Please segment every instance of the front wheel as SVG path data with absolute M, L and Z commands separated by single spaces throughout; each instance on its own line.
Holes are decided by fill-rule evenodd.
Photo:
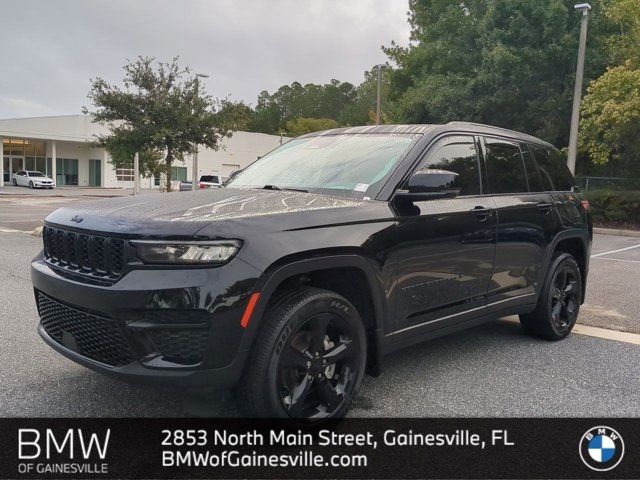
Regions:
M 365 369 L 366 357 L 366 334 L 358 312 L 352 304 L 336 293 L 318 288 L 304 287 L 282 297 L 268 311 L 258 332 L 253 349 L 242 378 L 235 391 L 239 406 L 245 415 L 252 417 L 293 418 L 316 420 L 342 417 L 349 409 L 361 385 Z
M 33 189 L 34 188 L 34 184 L 33 181 L 30 181 L 28 185 L 29 187 L 29 188 Z
M 521 324 L 527 333 L 549 340 L 560 340 L 568 336 L 577 321 L 582 297 L 582 280 L 580 268 L 574 257 L 568 253 L 556 252 L 552 258 L 549 270 L 535 310 L 529 314 L 520 315 Z

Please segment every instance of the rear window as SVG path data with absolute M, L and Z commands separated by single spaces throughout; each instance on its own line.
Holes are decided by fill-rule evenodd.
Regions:
M 219 183 L 219 177 L 217 176 L 209 175 L 205 175 L 200 177 L 200 181 L 202 182 Z
M 567 166 L 565 156 L 558 150 L 553 148 L 530 144 L 530 148 L 546 189 L 552 191 L 571 191 L 575 184 L 573 176 Z

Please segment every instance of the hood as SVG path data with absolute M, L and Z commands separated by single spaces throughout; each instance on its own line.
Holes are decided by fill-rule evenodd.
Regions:
M 69 226 L 76 229 L 144 236 L 158 236 L 187 237 L 195 235 L 202 229 L 215 223 L 220 231 L 227 230 L 235 225 L 252 228 L 258 226 L 275 229 L 290 228 L 304 228 L 314 223 L 313 214 L 317 212 L 328 213 L 335 209 L 356 208 L 367 202 L 358 200 L 309 193 L 281 191 L 228 189 L 222 188 L 164 194 L 156 193 L 77 203 L 58 209 L 46 218 L 47 223 Z M 283 215 L 288 219 L 283 222 Z

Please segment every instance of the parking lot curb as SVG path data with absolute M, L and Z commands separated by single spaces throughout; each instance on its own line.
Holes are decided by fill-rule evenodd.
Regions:
M 636 237 L 640 238 L 640 231 L 636 230 L 617 229 L 601 228 L 598 227 L 593 229 L 594 233 L 598 234 L 609 235 L 621 236 L 632 237 Z

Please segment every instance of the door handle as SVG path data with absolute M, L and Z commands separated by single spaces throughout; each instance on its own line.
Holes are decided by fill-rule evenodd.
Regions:
M 488 217 L 492 216 L 493 209 L 488 208 L 481 206 L 477 206 L 470 210 L 476 215 L 476 216 L 479 220 L 480 221 L 486 221 Z
M 548 213 L 552 208 L 553 207 L 553 203 L 538 203 L 537 205 L 538 209 L 544 212 L 544 213 Z

